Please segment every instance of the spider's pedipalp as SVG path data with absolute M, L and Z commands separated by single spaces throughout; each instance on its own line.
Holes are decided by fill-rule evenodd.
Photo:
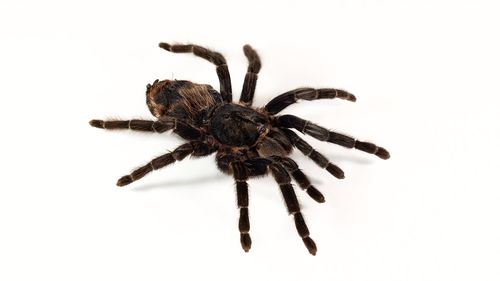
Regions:
M 348 92 L 343 90 L 330 88 L 323 88 L 319 89 L 309 88 L 298 88 L 282 94 L 277 96 L 266 104 L 265 108 L 268 113 L 272 115 L 277 114 L 285 108 L 299 100 L 304 100 L 329 99 L 338 98 L 354 102 L 356 101 L 356 97 Z
M 194 156 L 205 156 L 210 154 L 216 150 L 210 147 L 206 144 L 202 142 L 196 141 L 192 142 L 186 143 L 178 147 L 173 151 L 160 156 L 155 158 L 145 165 L 135 170 L 131 174 L 121 177 L 117 182 L 117 186 L 124 186 L 129 184 L 140 179 L 149 173 L 155 170 L 162 168 L 175 162 L 183 159 L 187 156 L 191 154 Z
M 255 90 L 259 72 L 261 67 L 261 62 L 259 57 L 256 51 L 249 45 L 245 45 L 243 48 L 245 56 L 247 57 L 249 63 L 242 90 L 240 98 L 240 102 L 246 105 L 252 105 Z
M 345 177 L 343 171 L 337 166 L 330 162 L 327 158 L 317 151 L 310 145 L 296 134 L 296 133 L 288 129 L 282 128 L 283 132 L 285 132 L 291 141 L 292 145 L 294 146 L 306 156 L 313 160 L 316 164 L 322 168 L 326 169 L 332 175 L 339 179 L 343 179 Z
M 347 148 L 355 148 L 370 154 L 374 154 L 380 158 L 385 160 L 390 158 L 390 154 L 387 150 L 372 143 L 360 141 L 348 136 L 328 130 L 309 121 L 305 120 L 293 115 L 282 115 L 277 118 L 277 125 L 286 128 L 294 128 L 305 134 L 309 135 L 319 140 L 328 142 L 343 146 Z
M 275 179 L 279 186 L 287 207 L 289 214 L 293 215 L 298 234 L 302 239 L 306 247 L 311 255 L 315 255 L 317 251 L 317 248 L 315 243 L 309 235 L 309 231 L 300 211 L 300 205 L 297 198 L 295 193 L 291 184 L 291 180 L 285 168 L 280 164 L 274 162 L 270 165 L 270 169 Z
M 306 191 L 309 196 L 313 199 L 319 203 L 324 203 L 325 199 L 322 193 L 313 186 L 311 184 L 308 178 L 299 168 L 296 162 L 290 158 L 286 157 L 280 157 L 274 156 L 276 157 L 271 157 L 277 162 L 281 164 L 304 191 Z
M 216 71 L 219 79 L 220 87 L 220 92 L 222 96 L 224 101 L 228 102 L 232 102 L 232 91 L 230 75 L 226 61 L 223 55 L 219 53 L 197 45 L 189 44 L 176 44 L 172 45 L 167 43 L 161 42 L 163 43 L 159 43 L 159 47 L 168 51 L 175 53 L 192 53 L 197 56 L 209 61 L 215 65 L 216 65 Z
M 116 129 L 129 129 L 138 131 L 163 133 L 174 128 L 174 123 L 169 121 L 157 121 L 143 120 L 134 119 L 130 120 L 108 120 L 110 121 L 102 120 L 92 120 L 88 123 L 92 126 L 97 128 L 113 130 Z
M 240 210 L 239 226 L 240 236 L 240 242 L 243 249 L 246 253 L 250 250 L 252 241 L 249 234 L 250 226 L 248 210 L 249 201 L 248 198 L 248 186 L 247 182 L 248 178 L 248 173 L 247 169 L 243 163 L 239 161 L 231 162 L 233 172 L 233 176 L 236 182 L 237 202 L 238 207 Z

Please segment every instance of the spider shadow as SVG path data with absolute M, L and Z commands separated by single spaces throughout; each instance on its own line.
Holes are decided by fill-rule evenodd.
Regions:
M 214 182 L 221 179 L 222 175 L 214 174 L 215 175 L 210 175 L 198 177 L 193 177 L 185 179 L 178 179 L 171 181 L 166 181 L 148 184 L 141 185 L 134 188 L 133 191 L 144 192 L 154 190 L 160 188 L 172 188 L 181 186 L 183 187 L 188 186 L 192 186 L 194 187 L 199 186 L 203 186 L 202 183 Z
M 370 165 L 376 163 L 376 159 L 362 155 L 339 154 L 333 153 L 323 153 L 323 155 L 333 163 L 341 168 L 343 167 L 342 163 L 348 162 L 361 165 Z M 325 175 L 323 176 L 319 176 L 315 175 L 311 172 L 308 176 L 313 184 L 320 186 L 320 185 L 324 185 L 329 183 L 331 179 Z M 296 154 L 293 158 L 299 159 L 303 163 L 311 160 L 309 158 L 301 154 Z
M 356 155 L 343 155 L 326 153 L 325 156 L 333 162 L 337 161 L 340 162 L 349 162 L 362 165 L 366 165 L 373 164 L 375 163 L 377 159 L 372 159 L 369 154 L 369 156 L 367 157 L 363 157 L 363 155 L 358 156 Z
M 338 163 L 348 162 L 363 165 L 368 165 L 376 163 L 377 159 L 373 159 L 370 157 L 364 157 L 364 155 L 349 155 L 345 154 L 325 153 L 321 153 L 329 160 L 333 163 L 337 165 L 342 165 Z M 300 159 L 302 161 L 310 161 L 310 159 L 302 154 L 297 153 L 293 155 L 293 157 L 294 158 Z

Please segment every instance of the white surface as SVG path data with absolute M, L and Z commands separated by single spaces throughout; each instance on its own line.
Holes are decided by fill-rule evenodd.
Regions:
M 2 123 L 0 210 L 0 280 L 460 280 L 500 280 L 500 260 L 500 187 L 498 178 L 499 142 L 499 8 L 494 1 L 382 1 L 293 2 L 227 1 L 165 1 L 132 3 L 91 1 L 1 1 L 0 6 L 0 111 Z M 93 118 L 120 117 L 150 117 L 144 98 L 145 85 L 158 78 L 188 79 L 218 86 L 213 66 L 196 57 L 168 53 L 156 47 L 159 41 L 199 43 L 224 53 L 229 63 L 235 96 L 239 96 L 247 62 L 240 47 L 250 42 L 259 52 L 264 62 L 256 93 L 256 105 L 262 105 L 277 94 L 301 86 L 346 88 L 359 98 L 354 104 L 342 100 L 303 102 L 285 110 L 325 126 L 382 145 L 391 151 L 392 158 L 385 162 L 370 155 L 307 139 L 346 171 L 346 180 L 338 181 L 296 152 L 293 156 L 328 199 L 324 205 L 317 204 L 298 190 L 308 225 L 319 249 L 316 258 L 309 255 L 300 241 L 274 182 L 269 179 L 251 180 L 250 200 L 252 249 L 247 255 L 240 249 L 233 180 L 218 173 L 212 156 L 202 160 L 187 160 L 157 172 L 123 189 L 115 186 L 116 179 L 182 142 L 170 134 L 154 135 L 125 132 L 109 133 L 89 127 L 87 121 Z

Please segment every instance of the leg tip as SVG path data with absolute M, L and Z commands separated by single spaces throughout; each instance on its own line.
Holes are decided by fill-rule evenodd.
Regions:
M 378 149 L 375 154 L 376 155 L 380 158 L 386 160 L 390 158 L 390 153 L 385 149 L 381 147 L 378 147 Z
M 160 48 L 170 51 L 170 46 L 171 48 L 170 44 L 164 42 L 160 42 L 158 45 Z
M 302 239 L 306 247 L 311 255 L 315 256 L 317 252 L 317 248 L 315 243 L 310 237 L 306 237 Z
M 126 176 L 124 176 L 117 181 L 117 186 L 120 186 L 121 187 L 129 184 L 133 182 L 132 178 L 128 175 Z
M 89 123 L 92 127 L 100 128 L 104 128 L 104 121 L 102 120 L 90 120 Z
M 356 101 L 356 97 L 352 94 L 344 90 L 335 90 L 336 94 L 336 97 L 342 99 L 349 101 L 354 102 Z
M 325 201 L 325 199 L 322 193 L 314 187 L 313 186 L 309 186 L 309 188 L 307 188 L 307 192 L 309 196 L 317 202 L 320 203 L 324 203 Z
M 240 234 L 240 239 L 241 245 L 243 249 L 245 252 L 249 252 L 249 251 L 251 247 L 252 242 L 249 234 L 247 233 L 244 233 Z
M 243 49 L 245 53 L 250 52 L 252 51 L 252 47 L 248 44 L 245 44 L 243 47 Z
M 330 163 L 329 163 L 326 168 L 326 170 L 330 173 L 335 177 L 339 179 L 344 179 L 345 177 L 344 173 L 339 167 L 334 165 Z

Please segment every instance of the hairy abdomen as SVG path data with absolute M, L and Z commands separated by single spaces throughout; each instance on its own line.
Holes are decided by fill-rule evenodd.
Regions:
M 164 80 L 162 81 L 156 81 L 149 87 L 146 94 L 147 98 L 147 104 L 152 114 L 156 117 L 160 119 L 168 117 L 173 117 L 182 120 L 190 121 L 188 123 L 196 124 L 200 122 L 201 114 L 209 108 L 214 106 L 222 101 L 221 95 L 214 89 L 210 85 L 198 84 L 183 80 Z

